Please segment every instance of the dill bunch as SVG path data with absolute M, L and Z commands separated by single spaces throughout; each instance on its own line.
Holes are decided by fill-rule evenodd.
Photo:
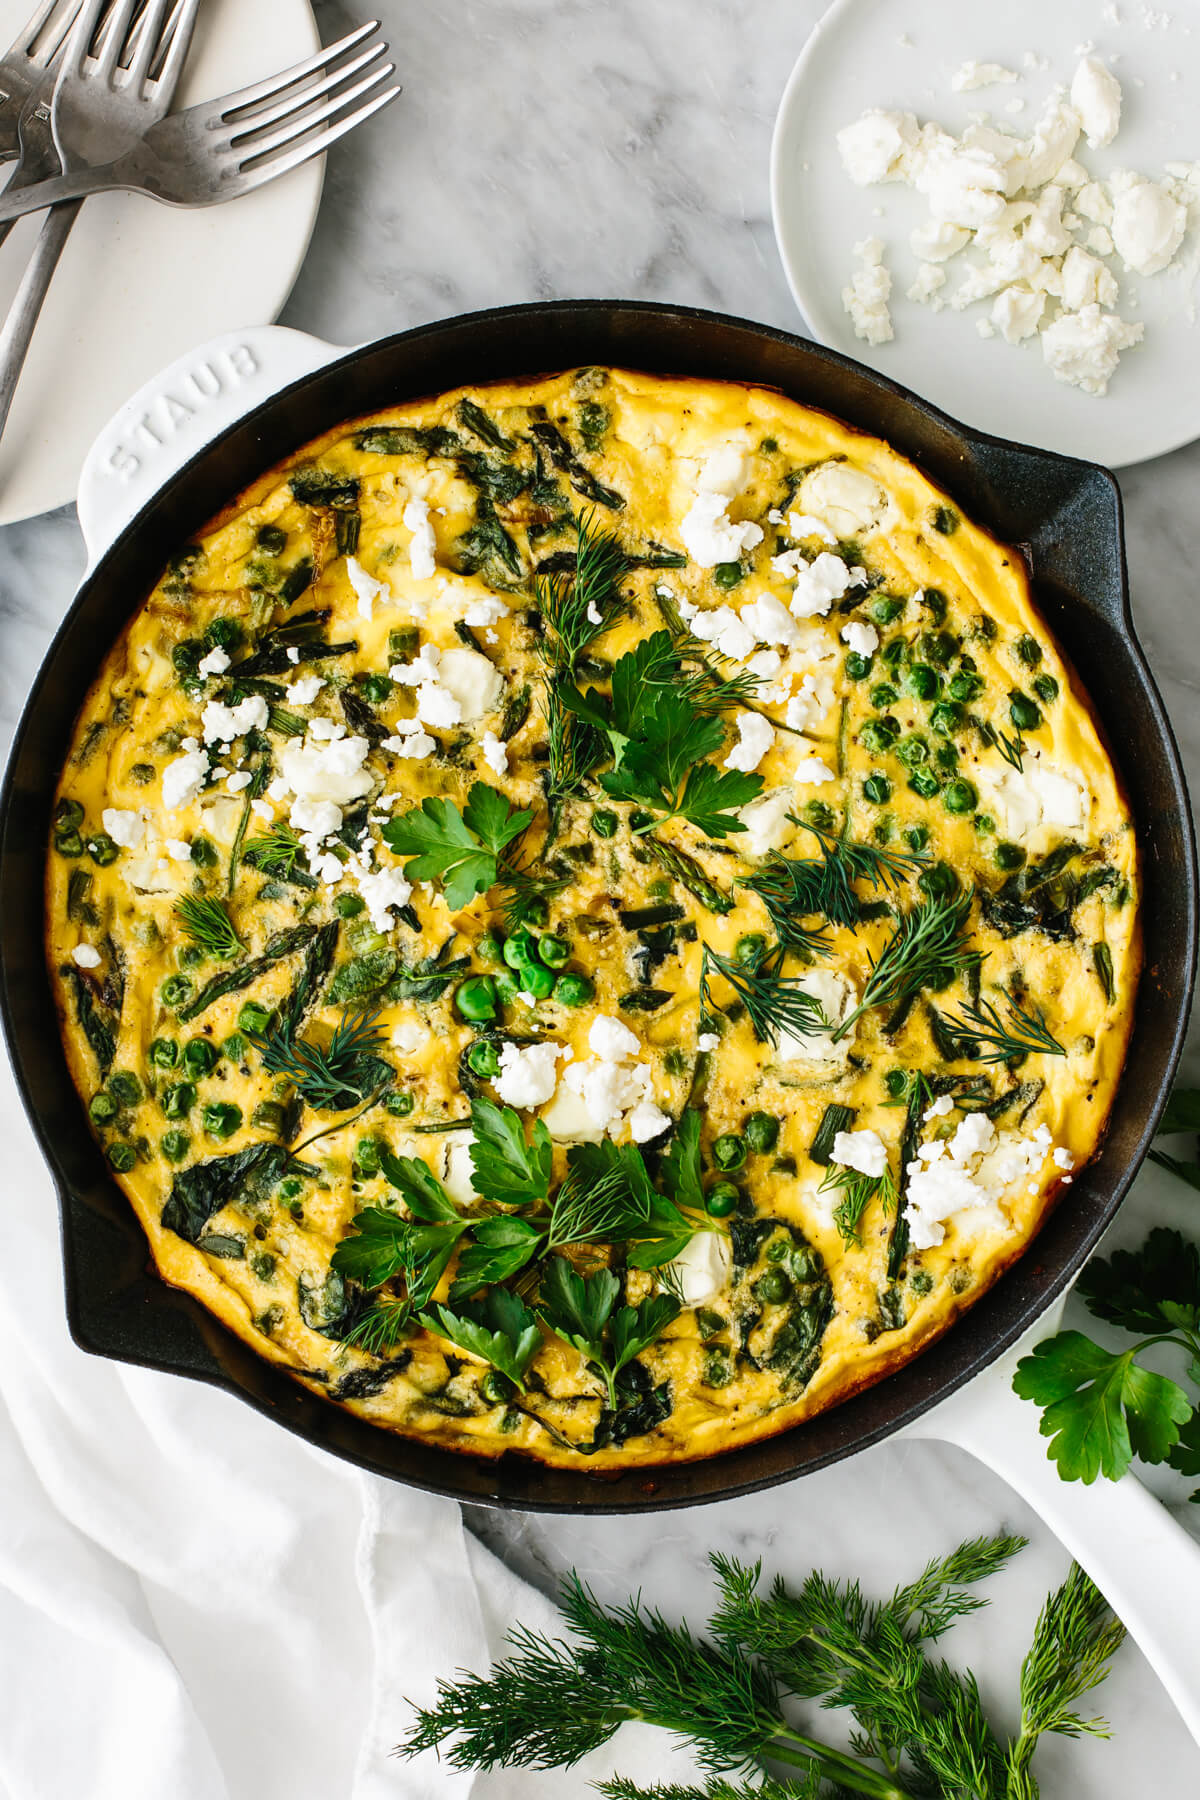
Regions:
M 742 963 L 703 944 L 700 981 L 701 1029 L 711 1029 L 718 1008 L 711 995 L 710 970 L 715 969 L 726 981 L 744 1007 L 758 1040 L 777 1046 L 782 1035 L 810 1036 L 834 1029 L 817 998 L 804 989 L 801 978 L 784 975 L 785 946 L 766 947 Z
M 1006 1023 L 992 1001 L 981 999 L 977 1004 L 964 1006 L 959 1017 L 947 1016 L 943 1022 L 961 1056 L 983 1063 L 1005 1062 L 1033 1054 L 1066 1056 L 1066 1049 L 1050 1032 L 1041 1008 L 1035 1004 L 1027 1011 L 1008 994 L 1003 994 L 1008 1016 Z
M 227 960 L 237 956 L 243 946 L 240 938 L 224 906 L 216 898 L 185 896 L 179 899 L 175 908 L 175 914 L 185 935 L 214 959 Z
M 910 1004 L 922 989 L 939 990 L 982 964 L 983 954 L 962 941 L 973 902 L 972 891 L 955 895 L 931 897 L 900 915 L 888 940 L 877 958 L 873 958 L 860 1003 L 834 1031 L 835 1040 L 845 1035 L 863 1013 L 882 1005 L 903 1008 Z
M 285 1020 L 264 1033 L 251 1031 L 246 1034 L 261 1054 L 264 1070 L 291 1082 L 300 1098 L 313 1108 L 347 1112 L 390 1081 L 395 1071 L 378 1054 L 384 1042 L 377 1024 L 378 1009 L 356 1009 L 346 1007 L 325 1044 L 295 1036 Z

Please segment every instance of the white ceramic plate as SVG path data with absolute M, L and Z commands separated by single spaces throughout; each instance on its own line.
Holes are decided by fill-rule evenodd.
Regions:
M 909 231 L 927 214 L 924 198 L 897 184 L 856 188 L 842 168 L 835 133 L 869 107 L 906 109 L 960 132 L 972 112 L 989 111 L 996 121 L 1028 132 L 1054 82 L 1069 83 L 1084 44 L 1112 66 L 1125 94 L 1121 127 L 1113 146 L 1076 153 L 1097 177 L 1124 166 L 1155 177 L 1165 161 L 1200 158 L 1200 9 L 1168 0 L 1053 0 L 1010 0 L 988 9 L 954 0 L 835 0 L 807 43 L 787 85 L 776 124 L 771 170 L 774 223 L 782 259 L 797 304 L 816 338 L 889 375 L 972 426 L 1116 467 L 1164 453 L 1200 435 L 1200 325 L 1188 318 L 1195 272 L 1129 278 L 1112 258 L 1122 289 L 1121 316 L 1146 323 L 1144 344 L 1126 353 L 1103 399 L 1057 382 L 1045 366 L 1037 337 L 1020 347 L 977 335 L 988 304 L 937 313 L 905 298 L 918 264 L 908 245 Z M 875 347 L 856 337 L 840 297 L 855 264 L 853 244 L 874 234 L 884 241 L 893 278 L 893 342 Z M 962 93 L 951 92 L 952 73 L 972 58 L 1018 70 L 1021 81 Z M 968 258 L 948 264 L 947 294 L 957 285 Z M 1048 60 L 1044 70 L 1024 67 L 1026 51 Z M 1019 115 L 1003 110 L 1015 98 L 1026 102 Z M 1181 261 L 1195 245 L 1195 230 L 1184 243 Z
M 309 243 L 321 192 L 324 159 L 315 159 L 280 180 L 234 202 L 204 210 L 179 210 L 136 195 L 103 195 L 88 201 L 73 231 L 43 312 L 0 450 L 0 525 L 35 515 L 71 501 L 87 449 L 127 396 L 198 341 L 275 318 L 290 291 Z M 175 105 L 184 106 L 245 86 L 309 56 L 320 43 L 309 0 L 205 0 Z M 0 252 L 0 308 L 7 312 L 40 222 L 23 220 Z M 0 46 L 7 48 L 31 11 L 31 0 L 0 0 Z

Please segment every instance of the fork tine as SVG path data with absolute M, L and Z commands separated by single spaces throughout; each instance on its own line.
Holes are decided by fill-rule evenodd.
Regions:
M 97 65 L 92 74 L 101 77 L 109 78 L 120 64 L 129 34 L 134 13 L 139 4 L 139 0 L 115 0 L 104 19 L 99 43 L 95 46 L 94 59 Z
M 129 69 L 131 87 L 137 85 L 144 77 L 150 61 L 158 49 L 164 34 L 163 17 L 171 0 L 147 0 L 146 5 L 133 25 L 123 49 L 128 62 L 122 64 Z
M 310 110 L 306 97 L 287 118 L 264 136 L 256 123 L 248 130 L 235 135 L 231 146 L 245 162 L 271 153 L 293 142 L 343 112 L 348 105 L 379 86 L 380 82 L 396 72 L 394 65 L 389 63 L 373 69 L 346 91 L 333 94 L 320 106 Z
M 180 0 L 168 26 L 171 35 L 168 49 L 160 65 L 154 69 L 152 78 L 162 92 L 169 98 L 173 93 L 181 77 L 198 17 L 200 0 Z
M 64 72 L 76 74 L 82 73 L 83 65 L 89 56 L 92 42 L 101 16 L 106 8 L 106 0 L 83 0 L 75 21 L 62 58 Z
M 310 76 L 320 72 L 339 57 L 379 30 L 380 21 L 373 20 L 348 34 L 340 40 L 322 49 L 306 60 L 279 74 L 225 97 L 220 113 L 214 116 L 222 121 L 231 122 L 236 114 L 280 95 L 288 88 Z
M 273 106 L 259 110 L 237 122 L 233 128 L 233 142 L 238 142 L 249 132 L 263 130 L 280 120 L 290 116 L 300 108 L 309 105 L 322 95 L 341 85 L 361 69 L 376 61 L 387 52 L 388 46 L 383 40 L 378 40 L 362 49 L 348 61 L 328 73 L 321 81 L 308 85 L 300 93 L 290 93 Z
M 276 155 L 260 151 L 248 159 L 236 179 L 235 193 L 248 191 L 289 172 L 315 155 L 323 152 L 339 139 L 398 97 L 403 89 L 397 83 L 338 122 L 293 145 L 292 149 Z M 391 73 L 391 69 L 380 73 Z
M 8 54 L 14 56 L 40 57 L 39 41 L 61 6 L 62 0 L 43 0 L 18 34 Z M 64 32 L 69 29 L 79 8 L 79 0 L 75 0 L 69 9 L 69 18 L 58 23 Z

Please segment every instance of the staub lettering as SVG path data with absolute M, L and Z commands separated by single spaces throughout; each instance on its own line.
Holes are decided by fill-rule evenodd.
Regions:
M 260 361 L 249 344 L 238 344 L 202 360 L 176 376 L 170 389 L 158 394 L 144 413 L 125 426 L 122 437 L 109 451 L 100 464 L 105 473 L 123 482 L 131 481 L 156 452 L 186 431 L 194 418 L 260 372 Z

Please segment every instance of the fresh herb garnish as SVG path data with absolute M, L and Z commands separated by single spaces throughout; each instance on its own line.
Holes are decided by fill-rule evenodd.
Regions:
M 214 959 L 227 960 L 236 956 L 242 949 L 242 943 L 223 905 L 216 898 L 207 897 L 183 896 L 176 902 L 175 913 L 185 935 Z
M 960 1016 L 946 1015 L 942 1024 L 960 1045 L 959 1054 L 978 1062 L 1004 1062 L 1036 1053 L 1063 1056 L 1067 1054 L 1065 1047 L 1050 1032 L 1041 1009 L 1035 1003 L 1029 1011 L 1022 1007 L 1006 992 L 1004 998 L 1008 1013 L 1007 1024 L 992 1001 L 981 999 L 977 1004 L 964 1006 Z
M 637 1307 L 616 1306 L 621 1286 L 616 1276 L 606 1268 L 584 1277 L 564 1258 L 557 1255 L 550 1260 L 539 1294 L 539 1313 L 543 1323 L 598 1368 L 606 1384 L 609 1409 L 617 1411 L 616 1376 L 657 1339 L 682 1309 L 675 1295 L 663 1293 L 641 1301 Z
M 449 910 L 457 912 L 501 880 L 506 863 L 505 853 L 532 822 L 532 812 L 512 809 L 504 795 L 482 782 L 473 783 L 465 806 L 461 811 L 454 801 L 428 797 L 418 807 L 393 819 L 382 827 L 382 836 L 394 854 L 408 859 L 405 871 L 418 880 L 440 880 Z
M 866 1599 L 858 1583 L 837 1581 L 815 1571 L 796 1589 L 779 1579 L 764 1592 L 759 1565 L 713 1556 L 720 1601 L 704 1636 L 668 1621 L 638 1600 L 607 1610 L 573 1573 L 561 1598 L 567 1639 L 513 1628 L 509 1655 L 482 1678 L 463 1674 L 439 1684 L 436 1703 L 421 1710 L 400 1750 L 409 1757 L 434 1749 L 455 1769 L 568 1768 L 609 1741 L 626 1719 L 650 1723 L 685 1739 L 708 1778 L 703 1786 L 644 1787 L 622 1776 L 598 1785 L 606 1800 L 818 1800 L 826 1793 L 889 1800 L 1037 1800 L 1031 1759 L 1043 1734 L 1107 1736 L 1103 1720 L 1078 1716 L 1076 1704 L 1102 1681 L 1125 1633 L 1089 1579 L 1076 1565 L 1043 1608 L 1020 1673 L 1020 1730 L 1006 1743 L 988 1721 L 977 1680 L 934 1656 L 931 1646 L 959 1619 L 987 1603 L 969 1590 L 1001 1570 L 1026 1540 L 1001 1536 L 964 1543 L 881 1602 Z M 850 1710 L 856 1728 L 848 1751 L 825 1741 L 784 1709 L 792 1697 Z M 786 1782 L 764 1777 L 764 1764 L 784 1764 L 794 1772 Z
M 549 1131 L 540 1118 L 533 1125 L 532 1143 L 527 1143 L 523 1124 L 515 1109 L 498 1107 L 482 1097 L 471 1102 L 471 1119 L 474 1136 L 471 1152 L 475 1188 L 480 1195 L 501 1205 L 524 1206 L 546 1201 L 552 1173 L 553 1149 Z
M 535 1354 L 541 1347 L 542 1339 L 535 1316 L 517 1296 L 502 1288 L 494 1288 L 477 1305 L 461 1304 L 456 1312 L 441 1304 L 421 1315 L 420 1322 L 425 1328 L 442 1336 L 474 1356 L 489 1363 L 523 1391 L 527 1372 Z
M 711 994 L 710 970 L 715 969 L 726 981 L 745 1008 L 756 1037 L 777 1047 L 782 1036 L 812 1036 L 834 1030 L 818 998 L 803 987 L 803 977 L 786 976 L 782 971 L 786 953 L 785 945 L 763 946 L 741 961 L 703 945 L 700 979 L 701 1029 L 711 1029 L 719 1010 Z
M 393 1067 L 378 1055 L 384 1041 L 376 1022 L 379 1013 L 345 1008 L 326 1043 L 295 1036 L 291 1022 L 283 1019 L 265 1032 L 248 1031 L 248 1038 L 260 1052 L 265 1071 L 289 1080 L 305 1103 L 324 1110 L 347 1111 L 390 1083 L 394 1076 Z
M 861 1220 L 869 1204 L 877 1198 L 889 1213 L 895 1205 L 897 1193 L 895 1179 L 889 1166 L 879 1177 L 830 1161 L 820 1185 L 821 1190 L 835 1190 L 843 1195 L 832 1216 L 841 1236 L 848 1245 L 858 1241 Z
M 350 1347 L 379 1360 L 384 1360 L 413 1326 L 413 1310 L 409 1300 L 379 1293 L 339 1340 L 342 1354 Z
M 609 1140 L 573 1146 L 568 1153 L 568 1173 L 555 1198 L 548 1235 L 548 1249 L 601 1241 L 626 1244 L 628 1265 L 641 1269 L 659 1269 L 677 1257 L 697 1233 L 721 1228 L 704 1214 L 699 1161 L 700 1114 L 690 1108 L 684 1115 L 668 1153 L 663 1157 L 663 1174 L 677 1198 L 659 1193 L 653 1186 L 641 1152 L 633 1145 L 619 1147 Z
M 937 991 L 981 964 L 983 954 L 966 946 L 962 938 L 974 899 L 970 891 L 957 895 L 935 895 L 901 914 L 888 940 L 877 958 L 872 958 L 870 972 L 859 1003 L 833 1032 L 835 1040 L 845 1036 L 861 1015 L 877 1006 L 906 1006 L 924 987 Z

